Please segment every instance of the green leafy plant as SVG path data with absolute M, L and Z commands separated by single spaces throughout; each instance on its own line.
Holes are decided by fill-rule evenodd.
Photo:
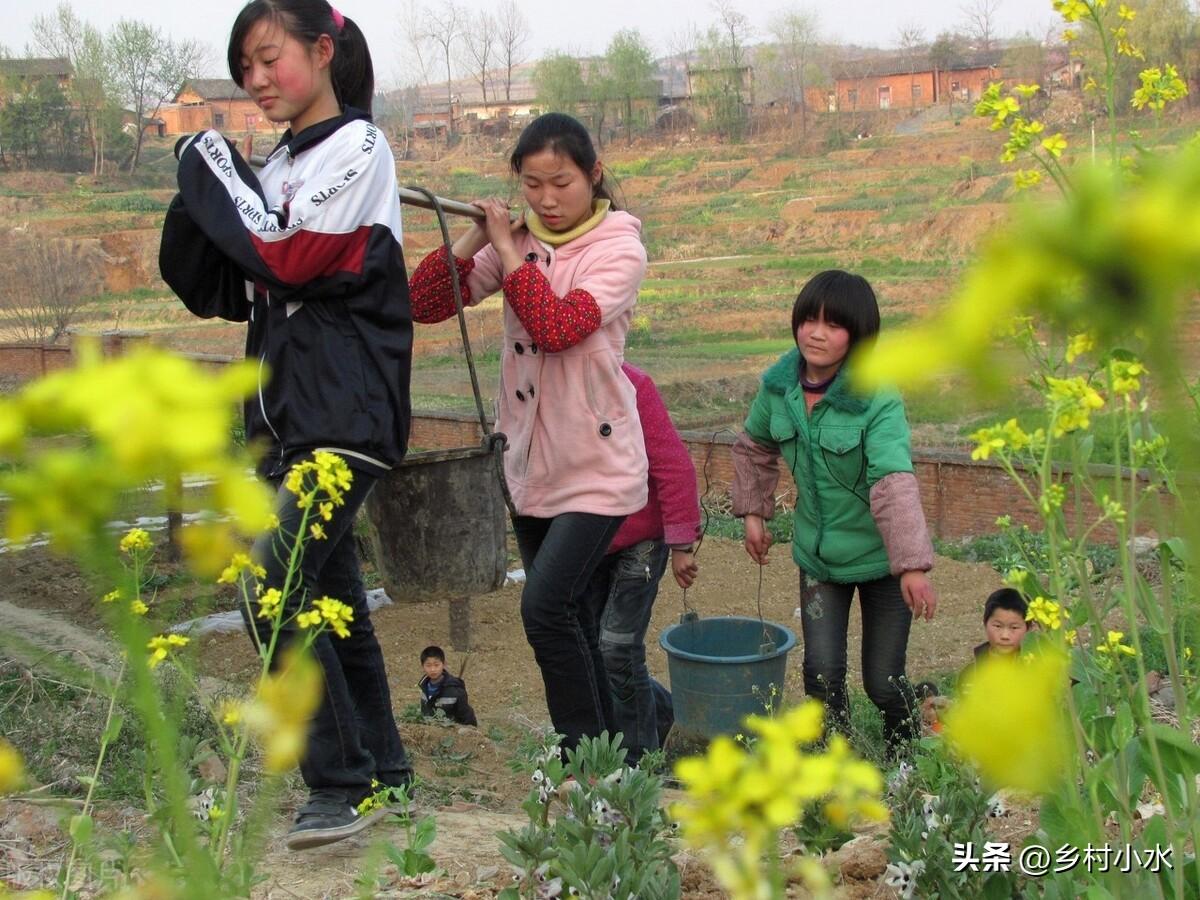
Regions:
M 534 786 L 523 806 L 530 823 L 518 831 L 500 832 L 501 852 L 513 868 L 515 884 L 500 893 L 502 900 L 545 898 L 571 895 L 594 900 L 645 898 L 651 900 L 679 897 L 680 876 L 670 857 L 670 848 L 665 838 L 672 828 L 660 806 L 662 779 L 644 770 L 625 767 L 620 734 L 610 738 L 606 731 L 596 738 L 583 737 L 577 748 L 560 755 L 558 736 L 548 736 L 537 753 L 526 759 Z

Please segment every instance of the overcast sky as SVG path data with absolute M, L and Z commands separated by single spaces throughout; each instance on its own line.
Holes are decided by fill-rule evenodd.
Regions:
M 612 34 L 620 28 L 638 28 L 659 56 L 667 53 L 672 35 L 688 22 L 705 29 L 716 17 L 711 5 L 703 0 L 604 0 L 594 3 L 553 0 L 518 0 L 531 25 L 530 55 L 533 60 L 551 48 L 586 54 L 602 52 Z M 924 29 L 927 38 L 962 25 L 964 0 L 810 0 L 790 4 L 788 0 L 733 0 L 735 7 L 749 17 L 758 39 L 766 39 L 766 26 L 774 11 L 793 5 L 816 13 L 826 39 L 885 47 L 895 46 L 900 26 L 915 24 Z M 71 0 L 77 15 L 104 30 L 121 17 L 139 19 L 157 26 L 173 36 L 199 39 L 212 47 L 212 75 L 221 75 L 228 31 L 243 0 L 208 0 L 202 4 L 168 0 Z M 367 34 L 379 82 L 394 83 L 404 75 L 398 17 L 405 4 L 395 0 L 338 0 L 342 13 L 356 20 Z M 1002 37 L 1026 30 L 1040 35 L 1056 19 L 1049 0 L 999 0 L 998 31 Z M 0 39 L 14 54 L 20 55 L 30 38 L 29 23 L 39 11 L 50 11 L 58 0 L 19 4 L 14 0 L 3 0 L 8 24 Z M 499 4 L 494 0 L 458 0 L 468 10 L 492 9 Z

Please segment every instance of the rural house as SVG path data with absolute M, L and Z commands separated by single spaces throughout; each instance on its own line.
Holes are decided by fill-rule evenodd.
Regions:
M 1004 51 L 979 51 L 962 56 L 960 60 L 941 68 L 925 54 L 905 55 L 891 54 L 848 61 L 836 72 L 833 89 L 818 89 L 826 95 L 820 107 L 832 112 L 900 108 L 921 108 L 948 102 L 970 103 L 977 101 L 990 82 L 1004 80 L 1002 60 Z
M 25 94 L 41 82 L 50 81 L 60 90 L 65 91 L 70 87 L 74 72 L 71 64 L 66 58 L 15 58 L 13 59 L 0 59 L 0 80 L 7 91 L 0 91 L 0 104 L 6 92 L 18 95 Z
M 168 135 L 187 134 L 212 128 L 225 132 L 253 132 L 266 123 L 259 109 L 247 94 L 230 78 L 197 78 L 186 81 L 171 103 L 165 104 L 159 109 L 158 116 L 162 123 L 162 132 Z

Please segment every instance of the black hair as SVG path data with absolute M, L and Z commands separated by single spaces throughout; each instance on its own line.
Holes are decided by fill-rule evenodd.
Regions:
M 520 176 L 522 163 L 526 157 L 548 149 L 571 160 L 589 179 L 598 159 L 597 153 L 589 133 L 584 125 L 572 116 L 561 113 L 546 113 L 533 120 L 521 133 L 510 157 L 510 167 L 514 175 Z M 607 169 L 602 169 L 601 179 L 593 187 L 593 198 L 609 200 L 612 209 L 617 208 L 612 182 Z
M 333 38 L 334 54 L 331 64 L 331 78 L 335 95 L 342 106 L 351 106 L 370 112 L 374 90 L 373 66 L 365 37 L 357 25 L 349 17 L 341 16 L 341 28 L 336 21 L 334 8 L 325 0 L 250 0 L 239 13 L 231 31 L 227 52 L 227 60 L 231 76 L 239 87 L 243 86 L 242 60 L 246 38 L 259 21 L 268 20 L 278 24 L 291 36 L 311 47 L 324 34 Z
M 809 279 L 797 296 L 792 309 L 792 337 L 804 322 L 817 317 L 823 310 L 824 319 L 846 329 L 850 336 L 850 350 L 860 342 L 873 339 L 880 331 L 880 313 L 875 293 L 868 281 L 861 276 L 835 269 L 821 272 Z
M 940 696 L 940 692 L 936 684 L 931 681 L 926 680 L 917 683 L 913 685 L 913 691 L 918 699 L 923 700 L 932 697 Z
M 985 603 L 983 620 L 985 624 L 997 610 L 1005 610 L 1018 613 L 1024 618 L 1027 614 L 1027 602 L 1020 592 L 1012 588 L 1003 588 L 995 591 L 988 597 Z
M 431 645 L 422 650 L 420 656 L 420 661 L 422 664 L 428 659 L 433 658 L 445 663 L 445 655 L 443 650 L 439 646 Z

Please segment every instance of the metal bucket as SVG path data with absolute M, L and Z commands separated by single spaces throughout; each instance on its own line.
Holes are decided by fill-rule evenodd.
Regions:
M 507 571 L 506 508 L 499 471 L 505 436 L 495 433 L 485 438 L 482 446 L 414 453 L 378 482 L 366 501 L 370 540 L 383 586 L 390 598 L 398 602 L 449 596 L 467 596 L 491 592 L 503 585 Z
M 784 626 L 749 617 L 714 617 L 702 619 L 690 619 L 668 627 L 660 637 L 660 644 L 666 652 L 675 719 L 673 734 L 677 739 L 709 739 L 719 734 L 735 734 L 742 730 L 742 722 L 747 715 L 765 713 L 768 703 L 777 706 L 782 701 L 788 651 L 796 644 L 795 635 Z M 773 684 L 779 694 L 772 698 L 769 690 Z

